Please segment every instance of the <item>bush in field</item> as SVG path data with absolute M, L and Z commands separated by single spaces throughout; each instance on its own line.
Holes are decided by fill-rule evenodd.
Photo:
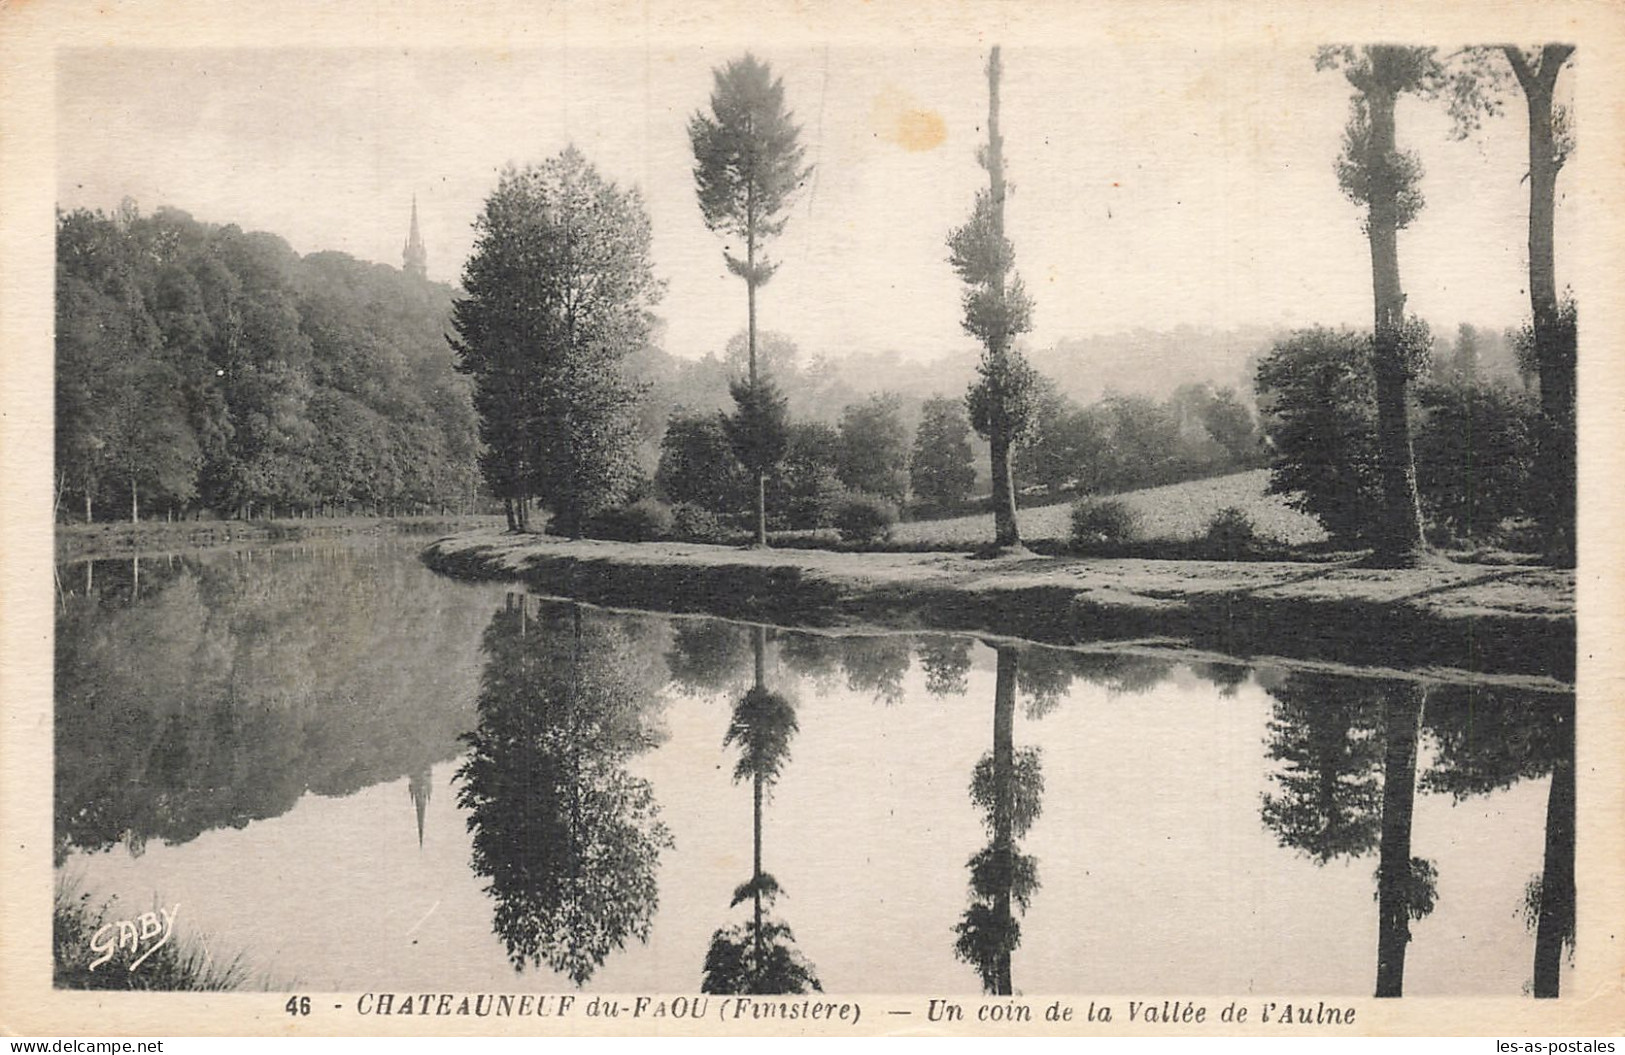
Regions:
M 1477 540 L 1494 537 L 1506 519 L 1531 514 L 1532 479 L 1540 411 L 1538 398 L 1500 383 L 1463 379 L 1422 387 L 1417 395 L 1425 416 L 1415 438 L 1415 455 L 1419 489 L 1426 515 L 1455 538 Z
M 776 530 L 807 530 L 830 526 L 843 491 L 837 473 L 839 436 L 835 428 L 822 421 L 793 422 L 789 427 L 788 445 L 784 456 L 766 481 L 770 525 Z
M 896 394 L 880 393 L 863 402 L 849 405 L 842 412 L 839 428 L 838 472 L 841 482 L 851 490 L 880 495 L 899 505 L 906 499 L 909 485 L 909 435 L 903 419 L 900 399 Z
M 1359 543 L 1375 521 L 1381 497 L 1378 467 L 1375 391 L 1369 335 L 1321 328 L 1297 332 L 1277 343 L 1257 368 L 1256 383 L 1267 435 L 1274 450 L 1268 493 L 1284 495 L 1293 507 L 1317 517 L 1335 540 Z
M 661 497 L 673 503 L 690 503 L 715 512 L 740 513 L 750 507 L 752 481 L 735 455 L 723 420 L 718 414 L 693 414 L 677 411 L 672 414 L 661 445 L 661 452 L 654 482 Z
M 730 533 L 722 519 L 714 512 L 692 503 L 679 503 L 671 507 L 670 537 L 685 541 L 705 543 L 722 543 L 728 541 Z
M 1205 529 L 1203 540 L 1207 549 L 1223 559 L 1232 560 L 1251 549 L 1257 539 L 1256 529 L 1249 513 L 1237 506 L 1229 506 L 1220 510 L 1209 519 Z
M 1122 500 L 1112 499 L 1084 498 L 1071 506 L 1071 540 L 1074 546 L 1085 547 L 1094 545 L 1123 543 L 1135 540 L 1140 534 L 1139 515 Z
M 603 510 L 587 523 L 587 536 L 595 538 L 635 542 L 653 541 L 668 536 L 673 528 L 673 515 L 670 507 L 656 499 L 644 498 L 630 504 Z
M 858 493 L 847 496 L 841 503 L 835 515 L 835 525 L 843 541 L 867 544 L 885 540 L 889 536 L 898 519 L 898 510 L 894 503 L 878 495 Z
M 976 480 L 973 452 L 969 442 L 970 427 L 963 399 L 937 397 L 924 402 L 910 463 L 910 485 L 917 502 L 928 508 L 946 509 L 960 505 L 970 497 Z

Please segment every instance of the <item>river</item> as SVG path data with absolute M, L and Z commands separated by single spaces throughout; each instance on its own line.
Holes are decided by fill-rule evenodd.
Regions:
M 1546 985 L 1567 974 L 1565 897 L 1540 896 L 1573 880 L 1573 695 L 1143 652 L 1052 649 L 1010 640 L 899 634 L 835 635 L 598 608 L 437 576 L 416 562 L 417 541 L 370 537 L 59 566 L 54 811 L 58 878 L 122 916 L 174 905 L 178 933 L 250 966 L 256 984 L 297 990 L 689 992 L 821 988 L 842 993 L 1312 994 L 1513 995 L 1530 991 L 1539 943 Z

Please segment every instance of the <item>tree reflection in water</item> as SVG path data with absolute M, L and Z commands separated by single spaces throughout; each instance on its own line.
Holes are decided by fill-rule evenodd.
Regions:
M 1377 852 L 1376 892 L 1379 926 L 1375 996 L 1402 996 L 1410 924 L 1430 914 L 1437 898 L 1437 871 L 1432 863 L 1412 854 L 1411 827 L 1417 789 L 1449 793 L 1457 800 L 1505 789 L 1521 780 L 1551 775 L 1543 873 L 1530 884 L 1527 912 L 1536 931 L 1533 992 L 1538 996 L 1556 996 L 1562 947 L 1573 942 L 1574 910 L 1573 861 L 1574 807 L 1572 696 L 1476 686 L 1356 678 L 1295 672 L 1271 690 L 1276 705 L 1268 729 L 1269 755 L 1282 766 L 1271 776 L 1277 790 L 1264 796 L 1261 817 L 1283 846 L 1299 850 L 1318 863 Z M 1433 765 L 1418 776 L 1419 741 L 1425 727 L 1439 748 Z
M 1425 917 L 1435 907 L 1437 875 L 1433 864 L 1411 854 L 1411 828 L 1417 778 L 1417 754 L 1425 690 L 1421 682 L 1381 681 L 1295 672 L 1271 690 L 1276 709 L 1268 727 L 1269 756 L 1283 766 L 1271 776 L 1279 791 L 1264 797 L 1261 817 L 1283 846 L 1298 849 L 1320 865 L 1342 856 L 1353 858 L 1378 850 L 1375 896 L 1379 920 L 1375 996 L 1401 996 L 1411 921 Z
M 702 992 L 720 994 L 779 994 L 822 990 L 814 968 L 794 946 L 794 937 L 788 925 L 767 915 L 782 892 L 776 879 L 763 869 L 763 802 L 789 758 L 789 743 L 799 728 L 792 701 L 766 687 L 766 627 L 753 627 L 754 683 L 735 704 L 724 746 L 737 745 L 740 755 L 733 774 L 735 781 L 751 780 L 753 797 L 753 870 L 750 879 L 736 888 L 729 908 L 751 902 L 751 916 L 745 921 L 715 931 L 704 960 Z
M 1428 700 L 1427 725 L 1438 744 L 1438 762 L 1421 778 L 1424 789 L 1449 793 L 1456 801 L 1505 789 L 1521 780 L 1549 776 L 1542 872 L 1530 881 L 1523 912 L 1536 933 L 1531 993 L 1540 998 L 1558 997 L 1564 947 L 1572 950 L 1575 934 L 1575 827 L 1574 698 L 1572 694 L 1539 694 L 1475 685 L 1454 685 L 1435 688 Z
M 988 994 L 1012 995 L 1011 954 L 1019 945 L 1021 933 L 1015 909 L 1025 912 L 1038 885 L 1036 858 L 1021 853 L 1015 841 L 1025 834 L 1040 813 L 1043 785 L 1039 751 L 1035 748 L 1014 749 L 1013 724 L 1019 661 L 1018 648 L 1003 643 L 995 647 L 997 662 L 992 751 L 977 762 L 970 789 L 971 800 L 980 810 L 991 841 L 968 862 L 972 900 L 957 927 L 956 955 L 976 970 Z
M 543 965 L 582 986 L 609 955 L 631 938 L 646 941 L 658 899 L 656 872 L 660 851 L 673 845 L 648 782 L 626 772 L 626 760 L 658 743 L 656 690 L 638 681 L 633 642 L 619 622 L 603 615 L 585 624 L 579 605 L 532 604 L 526 596 L 510 594 L 485 634 L 486 663 L 478 699 L 479 727 L 464 737 L 471 751 L 457 774 L 460 806 L 469 811 L 474 870 L 489 881 L 485 889 L 495 902 L 493 924 L 516 970 Z

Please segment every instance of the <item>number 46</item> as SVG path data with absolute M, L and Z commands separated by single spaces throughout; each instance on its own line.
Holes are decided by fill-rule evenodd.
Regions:
M 309 995 L 308 996 L 290 997 L 285 1006 L 284 1010 L 291 1016 L 309 1016 L 311 1009 L 311 1003 Z

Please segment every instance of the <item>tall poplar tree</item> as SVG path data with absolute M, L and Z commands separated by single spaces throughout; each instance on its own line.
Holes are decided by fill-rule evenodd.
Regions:
M 1547 555 L 1554 564 L 1572 565 L 1576 555 L 1575 524 L 1577 474 L 1576 388 L 1577 332 L 1575 313 L 1559 303 L 1555 273 L 1554 224 L 1556 179 L 1573 146 L 1566 109 L 1554 104 L 1556 81 L 1575 47 L 1549 43 L 1533 54 L 1511 45 L 1502 49 L 1524 94 L 1528 112 L 1529 184 L 1529 285 L 1544 424 L 1537 449 L 1538 475 L 1543 491 L 1539 507 Z
M 765 244 L 784 230 L 793 196 L 813 170 L 803 163 L 804 151 L 799 142 L 800 130 L 785 106 L 783 82 L 774 78 L 768 65 L 749 53 L 715 71 L 710 114 L 695 113 L 688 129 L 695 160 L 694 174 L 700 207 L 709 230 L 744 241 L 744 258 L 724 249 L 728 269 L 746 282 L 748 309 L 748 377 L 731 389 L 739 409 L 731 435 L 742 461 L 755 475 L 755 544 L 766 546 L 765 480 L 769 472 L 783 454 L 787 421 L 783 400 L 769 380 L 759 374 L 757 360 L 757 290 L 773 276 L 779 266 L 768 258 Z
M 999 121 L 1000 48 L 992 48 L 986 69 L 989 83 L 988 141 L 978 152 L 979 161 L 989 174 L 989 189 L 978 192 L 971 218 L 949 235 L 950 262 L 968 288 L 963 297 L 963 330 L 983 343 L 984 349 L 978 367 L 979 376 L 966 397 L 972 425 L 990 444 L 996 546 L 1001 549 L 1020 548 L 1010 452 L 1030 432 L 1036 413 L 1037 375 L 1013 344 L 1014 337 L 1031 329 L 1032 304 L 1019 277 L 1013 273 L 1014 248 L 1005 235 L 1004 208 L 1009 189 L 1004 175 L 1003 144 Z
M 1337 174 L 1346 197 L 1367 210 L 1364 225 L 1370 246 L 1374 300 L 1373 360 L 1378 420 L 1378 457 L 1382 499 L 1371 537 L 1378 562 L 1391 565 L 1411 562 L 1425 547 L 1407 411 L 1407 391 L 1425 359 L 1431 341 L 1421 323 L 1407 322 L 1398 255 L 1398 232 L 1412 221 L 1425 202 L 1418 187 L 1422 169 L 1416 155 L 1397 149 L 1395 127 L 1396 101 L 1406 93 L 1429 97 L 1440 88 L 1444 71 L 1431 48 L 1380 46 L 1322 48 L 1316 56 L 1317 69 L 1340 69 L 1355 91 Z

